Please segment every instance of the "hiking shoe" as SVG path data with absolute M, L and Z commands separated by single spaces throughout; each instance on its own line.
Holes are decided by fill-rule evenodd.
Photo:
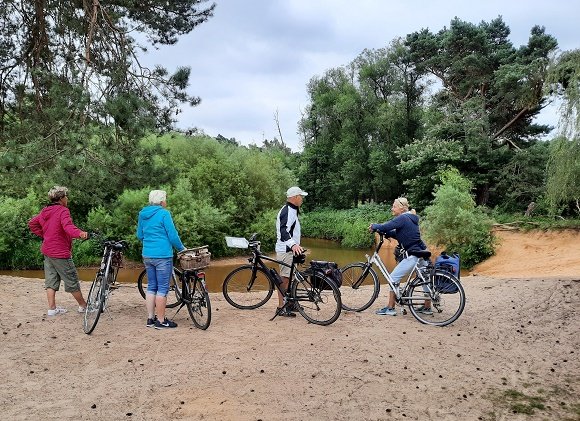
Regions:
M 375 314 L 380 315 L 396 316 L 397 314 L 396 310 L 393 308 L 388 307 L 384 307 L 376 311 Z
M 55 316 L 57 315 L 66 313 L 67 311 L 66 309 L 59 307 L 54 308 L 56 309 L 50 309 L 47 311 L 47 315 L 50 316 Z
M 176 323 L 165 318 L 163 322 L 160 322 L 158 319 L 154 321 L 154 325 L 155 329 L 161 329 L 176 328 L 177 326 L 177 324 Z
M 86 309 L 86 307 L 79 306 L 77 310 L 78 313 L 85 313 Z
M 146 323 L 146 327 L 154 327 L 156 322 L 158 321 L 157 317 L 156 316 L 153 318 L 148 318 Z
M 295 314 L 287 308 L 282 308 L 284 309 L 277 308 L 277 315 L 280 316 L 284 317 L 288 317 L 293 318 L 291 317 L 296 317 L 296 314 Z
M 426 308 L 425 306 L 421 306 L 415 310 L 419 313 L 421 313 L 427 315 L 433 315 L 433 311 L 432 311 L 431 307 Z

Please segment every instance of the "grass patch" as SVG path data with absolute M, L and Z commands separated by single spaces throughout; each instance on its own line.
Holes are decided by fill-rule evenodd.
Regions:
M 504 392 L 504 396 L 509 403 L 510 410 L 514 413 L 521 413 L 530 415 L 534 413 L 535 409 L 544 410 L 545 408 L 544 401 L 546 400 L 542 397 L 534 396 L 530 396 L 518 391 L 511 389 Z

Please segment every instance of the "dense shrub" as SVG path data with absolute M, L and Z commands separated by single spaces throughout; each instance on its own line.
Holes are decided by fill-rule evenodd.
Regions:
M 442 184 L 436 188 L 435 197 L 432 204 L 425 209 L 422 226 L 426 241 L 434 245 L 445 248 L 450 251 L 460 253 L 463 265 L 469 268 L 494 254 L 494 239 L 491 231 L 492 221 L 481 208 L 475 206 L 475 202 L 470 192 L 472 187 L 471 182 L 460 175 L 458 171 L 454 169 L 444 171 L 441 176 Z
M 5 269 L 24 269 L 38 267 L 42 266 L 42 257 L 39 251 L 41 240 L 30 232 L 28 226 L 28 222 L 41 208 L 40 201 L 34 193 L 30 191 L 24 198 L 18 199 L 0 196 L 0 268 Z

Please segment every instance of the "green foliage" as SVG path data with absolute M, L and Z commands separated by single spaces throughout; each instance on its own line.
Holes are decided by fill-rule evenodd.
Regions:
M 27 195 L 20 199 L 16 199 L 4 196 L 0 196 L 0 268 L 6 269 L 13 268 L 17 268 L 21 269 L 42 266 L 42 259 L 38 251 L 40 247 L 40 239 L 29 232 L 28 222 L 40 209 L 40 202 L 35 194 L 30 190 Z
M 265 251 L 274 251 L 276 240 L 276 217 L 279 209 L 274 209 L 264 212 L 259 215 L 245 232 L 240 234 L 248 239 L 252 234 L 256 233 L 258 234 L 257 238 L 261 243 L 261 248 Z M 300 216 L 300 220 L 302 221 L 304 217 Z
M 547 171 L 546 195 L 550 208 L 551 214 L 568 213 L 575 207 L 576 215 L 580 214 L 580 138 L 568 140 L 562 137 L 551 142 Z
M 302 217 L 301 222 L 303 235 L 307 237 L 311 237 L 328 239 L 340 241 L 343 246 L 357 248 L 366 248 L 372 245 L 374 237 L 368 230 L 369 224 L 377 222 L 383 222 L 389 218 L 389 211 L 384 205 L 369 204 L 367 205 L 360 205 L 356 208 L 345 210 L 339 210 L 327 209 L 309 212 Z
M 563 101 L 561 109 L 560 123 L 561 129 L 563 134 L 573 138 L 580 135 L 580 49 L 570 51 L 566 51 L 557 56 L 550 68 L 547 80 L 546 87 L 550 94 L 558 95 Z
M 143 68 L 136 58 L 146 42 L 154 45 L 175 43 L 178 36 L 189 32 L 212 16 L 215 4 L 204 5 L 208 0 L 186 0 L 168 3 L 160 0 L 147 1 L 147 8 L 139 3 L 116 0 L 91 4 L 77 1 L 53 2 L 39 2 L 4 0 L 0 9 L 0 81 L 0 192 L 11 197 L 23 197 L 31 186 L 37 194 L 44 194 L 52 184 L 66 185 L 72 191 L 71 212 L 85 216 L 92 207 L 109 203 L 126 188 L 141 188 L 148 177 L 160 177 L 147 164 L 147 154 L 139 147 L 138 140 L 148 132 L 168 131 L 171 127 L 182 103 L 197 104 L 201 100 L 187 92 L 190 68 L 177 68 L 173 74 L 163 67 Z M 135 29 L 142 32 L 135 37 Z
M 410 197 L 418 203 L 425 204 L 425 195 L 433 186 L 433 172 L 449 165 L 455 167 L 474 183 L 477 204 L 502 203 L 504 190 L 496 186 L 501 177 L 499 172 L 512 163 L 517 150 L 528 148 L 536 137 L 549 131 L 549 127 L 534 124 L 533 119 L 539 112 L 546 99 L 540 88 L 546 78 L 550 54 L 557 48 L 557 41 L 540 27 L 533 27 L 527 44 L 517 49 L 509 41 L 509 29 L 500 18 L 476 25 L 454 18 L 449 26 L 434 34 L 425 29 L 408 35 L 406 41 L 411 61 L 423 75 L 438 78 L 442 87 L 433 97 L 426 118 L 426 137 L 430 146 L 441 142 L 440 154 L 419 153 L 418 148 L 400 151 L 401 163 L 399 167 L 410 189 Z M 514 206 L 525 207 L 528 194 L 521 194 Z M 425 139 L 416 139 L 418 145 L 424 145 Z
M 546 182 L 546 168 L 549 152 L 548 154 L 549 142 L 537 142 L 529 148 L 517 151 L 506 164 L 495 171 L 498 175 L 496 185 L 490 191 L 492 197 L 489 202 L 489 206 L 497 207 L 499 211 L 510 212 L 520 211 L 522 214 L 531 202 L 538 204 L 542 199 L 545 192 Z
M 482 209 L 475 206 L 475 202 L 470 193 L 472 184 L 455 169 L 448 169 L 441 174 L 442 184 L 436 188 L 433 204 L 425 209 L 423 222 L 424 236 L 426 241 L 437 246 L 444 247 L 449 251 L 458 252 L 461 256 L 464 266 L 469 268 L 494 254 L 494 239 L 491 232 L 492 221 L 486 216 Z

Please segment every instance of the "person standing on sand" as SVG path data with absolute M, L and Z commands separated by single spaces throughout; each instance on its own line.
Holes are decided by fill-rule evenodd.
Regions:
M 293 256 L 302 254 L 303 250 L 300 245 L 301 235 L 300 223 L 298 217 L 299 209 L 303 202 L 303 198 L 309 194 L 296 186 L 287 189 L 287 203 L 279 210 L 276 220 L 277 241 L 275 246 L 275 250 L 277 254 L 277 259 L 289 265 L 293 264 Z M 277 311 L 279 316 L 290 317 L 297 317 L 290 309 L 279 310 L 284 307 L 284 298 L 278 290 L 278 297 L 279 303 Z M 290 267 L 280 265 L 280 275 L 282 280 L 281 287 L 284 290 L 288 289 L 290 272 Z
M 73 223 L 68 206 L 68 188 L 60 186 L 53 186 L 47 194 L 51 203 L 42 209 L 40 213 L 27 222 L 32 233 L 42 238 L 41 252 L 44 256 L 45 286 L 48 303 L 47 315 L 51 316 L 66 313 L 66 309 L 56 306 L 56 293 L 59 289 L 61 280 L 64 281 L 65 291 L 71 293 L 79 305 L 78 312 L 83 314 L 87 305 L 83 297 L 76 268 L 72 259 L 72 240 L 75 238 L 88 239 L 88 233 L 77 228 Z
M 146 326 L 161 329 L 174 328 L 178 326 L 175 322 L 168 320 L 165 316 L 167 297 L 170 282 L 173 272 L 173 247 L 182 252 L 186 248 L 182 243 L 174 225 L 170 212 L 166 208 L 166 192 L 162 190 L 152 190 L 149 195 L 149 205 L 144 207 L 139 213 L 136 237 L 143 242 L 142 255 L 147 273 L 148 283 L 146 297 L 146 307 L 148 314 Z

